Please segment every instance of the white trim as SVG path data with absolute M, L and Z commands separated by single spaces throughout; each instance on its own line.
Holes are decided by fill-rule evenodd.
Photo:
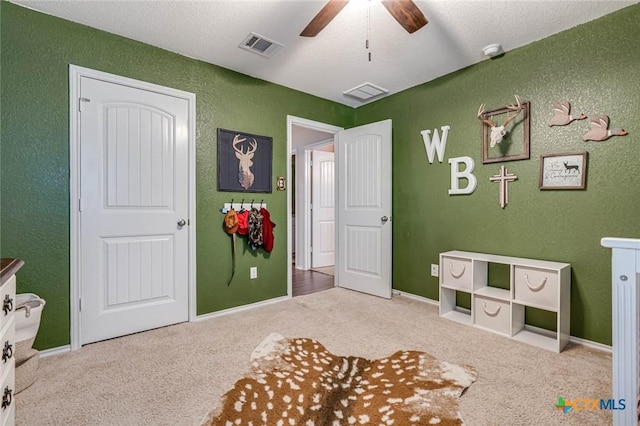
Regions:
M 306 150 L 317 150 L 317 149 L 325 147 L 329 145 L 334 145 L 335 143 L 335 137 L 331 137 L 333 138 L 328 138 L 324 140 L 319 141 L 300 147 Z
M 291 225 L 292 229 L 292 237 L 290 242 L 291 244 L 291 248 L 292 258 L 290 263 L 293 263 L 293 255 L 295 254 L 297 258 L 297 252 L 300 248 L 300 243 L 297 237 L 297 233 L 300 225 L 299 224 L 300 220 L 298 215 L 294 215 L 292 209 L 291 216 L 292 220 L 293 220 Z M 297 163 L 298 159 L 299 152 L 298 148 L 293 148 L 289 154 L 289 161 L 291 161 L 294 155 Z M 291 190 L 293 182 L 289 181 L 288 193 Z M 295 167 L 295 162 L 290 165 Z M 296 259 L 296 269 L 297 267 L 297 263 L 298 259 Z M 297 188 L 297 183 L 293 186 Z
M 601 343 L 588 340 L 572 336 L 570 336 L 569 341 L 573 343 L 588 347 L 610 353 L 614 352 L 612 346 L 603 344 Z
M 601 239 L 601 244 L 603 247 L 612 248 L 630 249 L 635 250 L 640 250 L 640 239 L 624 238 L 618 238 L 609 237 Z
M 251 310 L 259 307 L 282 302 L 292 298 L 288 296 L 282 296 L 250 304 L 205 314 L 201 315 L 197 315 L 189 322 L 199 322 L 240 312 Z M 65 345 L 40 351 L 39 353 L 41 358 L 57 355 L 71 351 L 71 345 Z
M 79 300 L 81 296 L 80 275 L 80 219 L 78 209 L 78 202 L 80 195 L 80 159 L 79 155 L 80 121 L 78 106 L 79 102 L 81 77 L 87 77 L 107 82 L 154 92 L 187 100 L 188 104 L 189 140 L 188 215 L 189 225 L 188 229 L 189 241 L 188 277 L 189 295 L 189 321 L 194 321 L 196 317 L 196 180 L 195 172 L 196 158 L 196 95 L 192 93 L 99 71 L 69 64 L 69 113 L 70 125 L 69 129 L 70 147 L 70 280 L 70 347 L 72 351 L 81 348 Z
M 79 149 L 80 121 L 77 101 L 80 96 L 80 83 L 81 71 L 73 65 L 69 66 L 69 116 L 70 124 L 69 128 L 70 146 L 69 170 L 70 176 L 69 184 L 70 188 L 70 350 L 80 349 L 80 313 L 79 309 L 80 291 L 80 266 L 79 262 L 80 256 L 80 220 L 78 206 L 80 195 L 80 156 Z
M 569 341 L 576 344 L 610 353 L 612 353 L 612 348 L 611 346 L 596 342 L 581 338 L 570 336 Z M 393 295 L 396 296 L 406 297 L 415 300 L 432 305 L 439 306 L 439 301 L 421 296 L 393 289 Z M 525 328 L 535 331 L 537 333 L 549 332 L 547 330 L 537 327 L 525 324 Z M 464 309 L 458 307 L 456 309 Z
M 395 296 L 399 296 L 408 298 L 416 300 L 425 303 L 436 306 L 439 306 L 439 302 L 436 300 L 417 295 L 411 293 L 403 292 L 397 290 L 393 290 L 393 295 Z
M 288 182 L 291 182 L 292 171 L 291 162 L 291 155 L 293 151 L 293 126 L 299 126 L 334 134 L 344 129 L 341 127 L 332 125 L 290 115 L 287 115 L 287 143 L 286 178 Z M 291 191 L 287 191 L 287 293 L 290 298 L 292 295 L 292 229 L 291 219 L 292 211 L 291 206 L 292 198 Z M 298 219 L 300 212 L 296 208 L 296 216 L 297 224 L 301 227 L 295 226 L 298 231 L 306 226 L 306 222 L 307 218 Z M 297 244 L 296 253 L 297 259 L 301 248 Z M 299 196 L 295 198 L 299 201 Z
M 612 355 L 612 393 L 614 400 L 625 399 L 631 402 L 630 410 L 613 412 L 613 425 L 637 425 L 638 415 L 635 409 L 640 394 L 638 390 L 640 386 L 640 239 L 606 237 L 601 240 L 602 246 L 611 248 L 611 283 L 612 305 L 612 345 L 614 349 Z
M 57 355 L 71 351 L 71 346 L 69 345 L 63 345 L 65 346 L 61 346 L 44 350 L 40 351 L 39 352 L 39 357 L 44 358 Z
M 236 307 L 226 309 L 222 310 L 197 316 L 193 322 L 198 322 L 215 318 L 232 314 L 245 311 L 252 310 L 256 308 L 264 306 L 282 302 L 292 298 L 289 296 L 281 296 L 274 298 L 270 299 Z
M 296 188 L 302 188 L 303 197 L 296 197 L 297 203 L 300 208 L 296 210 L 301 212 L 299 223 L 301 225 L 298 230 L 300 238 L 299 239 L 300 246 L 303 255 L 302 259 L 296 259 L 296 269 L 309 270 L 312 264 L 311 242 L 312 234 L 312 213 L 311 209 L 312 203 L 312 177 L 311 173 L 312 163 L 312 151 L 305 148 L 302 155 L 303 165 L 303 170 L 299 171 L 296 176 L 298 184 L 300 181 L 299 176 L 302 176 L 302 185 L 296 185 Z M 301 193 L 298 190 L 298 195 Z
M 335 146 L 335 135 L 331 138 L 309 144 L 302 147 L 304 154 L 304 170 L 303 179 L 304 197 L 301 197 L 303 204 L 302 212 L 303 224 L 301 229 L 303 237 L 299 242 L 304 251 L 303 263 L 300 268 L 296 262 L 297 269 L 310 270 L 313 266 L 312 249 L 312 231 L 313 225 L 312 202 L 312 185 L 313 181 L 312 172 L 313 151 L 328 146 Z

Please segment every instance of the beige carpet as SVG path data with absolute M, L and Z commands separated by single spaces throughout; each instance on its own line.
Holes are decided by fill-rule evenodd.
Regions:
M 611 355 L 571 343 L 560 355 L 487 332 L 439 318 L 437 307 L 403 297 L 395 297 L 390 301 L 337 288 L 247 311 L 196 323 L 186 323 L 90 345 L 76 351 L 42 359 L 39 379 L 16 397 L 17 425 L 198 425 L 247 369 L 252 351 L 269 333 L 276 332 L 284 336 L 303 336 L 319 340 L 333 354 L 359 356 L 372 359 L 384 357 L 398 350 L 415 350 L 427 352 L 440 360 L 461 365 L 473 365 L 479 378 L 459 399 L 462 417 L 468 425 L 525 425 L 538 424 L 611 425 L 611 413 L 606 411 L 575 411 L 565 414 L 553 407 L 559 398 L 611 398 Z

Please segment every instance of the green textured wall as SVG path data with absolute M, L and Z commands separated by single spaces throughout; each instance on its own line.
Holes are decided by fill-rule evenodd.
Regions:
M 69 232 L 69 154 L 68 65 L 72 64 L 193 92 L 197 97 L 197 163 L 196 167 L 197 193 L 197 313 L 201 314 L 280 296 L 286 295 L 286 191 L 255 195 L 267 203 L 275 224 L 275 248 L 269 256 L 261 250 L 254 252 L 240 242 L 236 277 L 228 288 L 227 283 L 231 273 L 231 239 L 222 230 L 222 215 L 218 210 L 233 197 L 239 201 L 241 194 L 217 193 L 216 128 L 220 127 L 273 137 L 273 177 L 286 174 L 286 115 L 289 114 L 345 127 L 352 125 L 353 109 L 117 36 L 25 9 L 3 1 L 1 6 L 1 162 L 1 257 L 20 257 L 26 262 L 18 278 L 18 292 L 33 292 L 48 300 L 35 346 L 42 349 L 69 344 L 69 268 L 70 263 Z M 259 267 L 259 279 L 249 280 L 249 266 Z
M 216 192 L 216 127 L 223 127 L 274 137 L 274 176 L 285 174 L 287 114 L 347 127 L 392 117 L 394 128 L 394 288 L 437 300 L 437 280 L 429 276 L 429 264 L 437 262 L 439 252 L 460 249 L 571 262 L 573 267 L 572 310 L 572 335 L 604 343 L 611 343 L 610 252 L 599 245 L 601 236 L 640 237 L 638 182 L 640 81 L 639 61 L 640 6 L 633 7 L 404 92 L 354 110 L 350 108 L 113 35 L 34 12 L 2 1 L 0 5 L 1 33 L 1 194 L 0 256 L 24 258 L 26 264 L 20 273 L 18 292 L 36 292 L 48 301 L 36 346 L 42 349 L 69 344 L 69 239 L 68 64 L 73 64 L 181 89 L 197 94 L 197 312 L 202 314 L 286 294 L 286 192 L 264 195 L 276 224 L 276 248 L 270 257 L 239 246 L 238 274 L 229 288 L 225 285 L 231 271 L 231 245 L 221 228 L 220 206 L 236 194 Z M 479 104 L 485 102 L 491 110 L 509 102 L 515 92 L 532 103 L 531 160 L 503 163 L 520 178 L 511 185 L 509 205 L 503 210 L 498 207 L 498 187 L 487 179 L 498 171 L 499 165 L 481 165 L 480 126 L 475 116 Z M 540 153 L 589 150 L 589 169 L 586 191 L 539 191 L 537 184 Z M 448 196 L 450 170 L 446 163 L 428 165 L 420 131 L 451 125 L 445 158 L 469 155 L 476 161 L 477 190 L 470 196 Z M 611 115 L 612 125 L 626 128 L 631 135 L 601 143 L 583 143 L 579 137 L 588 127 L 587 120 L 560 128 L 546 127 L 554 101 L 571 100 L 576 113 Z M 259 279 L 248 280 L 248 266 L 259 266 Z M 549 322 L 531 312 L 531 322 Z
M 429 263 L 438 263 L 438 253 L 454 249 L 569 262 L 572 266 L 571 335 L 607 344 L 611 344 L 611 307 L 610 250 L 600 247 L 601 237 L 640 237 L 640 165 L 640 59 L 640 4 L 519 49 L 357 109 L 355 122 L 362 124 L 388 118 L 393 119 L 393 282 L 396 289 L 435 299 L 439 298 L 437 279 L 430 276 Z M 514 93 L 531 102 L 531 159 L 482 165 L 480 124 L 476 116 L 479 104 L 486 103 L 489 110 L 511 103 Z M 538 189 L 539 159 L 541 154 L 588 150 L 587 190 L 542 191 Z M 471 156 L 474 160 L 478 187 L 472 195 L 449 196 L 450 172 L 448 162 L 428 164 L 420 130 L 439 128 L 444 125 L 451 125 L 444 158 Z M 580 136 L 590 128 L 588 119 L 563 127 L 547 127 L 546 122 L 551 117 L 553 103 L 563 100 L 571 101 L 575 114 L 610 115 L 612 127 L 624 127 L 630 134 L 624 137 L 614 137 L 605 142 L 583 142 Z M 502 163 L 519 178 L 509 186 L 509 204 L 503 211 L 498 204 L 498 186 L 487 179 L 498 172 Z M 548 319 L 533 311 L 527 317 L 535 325 L 548 325 Z

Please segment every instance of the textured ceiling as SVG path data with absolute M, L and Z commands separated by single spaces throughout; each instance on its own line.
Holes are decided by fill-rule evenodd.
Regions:
M 482 52 L 484 45 L 500 43 L 506 52 L 639 2 L 632 0 L 415 0 L 430 23 L 410 36 L 377 0 L 352 0 L 316 38 L 299 37 L 301 31 L 326 2 L 322 0 L 215 0 L 211 1 L 169 0 L 146 1 L 62 0 L 50 1 L 10 0 L 17 4 L 123 36 L 350 106 L 358 107 L 364 102 L 342 95 L 345 91 L 366 82 L 385 88 L 392 94 L 431 80 L 486 59 Z M 285 45 L 269 59 L 237 48 L 251 31 Z M 371 62 L 364 44 L 368 35 L 370 42 Z

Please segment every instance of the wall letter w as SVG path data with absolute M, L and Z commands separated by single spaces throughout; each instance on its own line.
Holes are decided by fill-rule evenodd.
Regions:
M 443 161 L 444 155 L 448 133 L 451 127 L 447 125 L 441 127 L 442 133 L 442 138 L 441 140 L 437 129 L 434 129 L 433 139 L 430 138 L 431 130 L 424 130 L 420 132 L 422 136 L 429 163 L 433 163 L 434 158 L 434 154 L 437 152 L 438 159 L 441 164 Z

